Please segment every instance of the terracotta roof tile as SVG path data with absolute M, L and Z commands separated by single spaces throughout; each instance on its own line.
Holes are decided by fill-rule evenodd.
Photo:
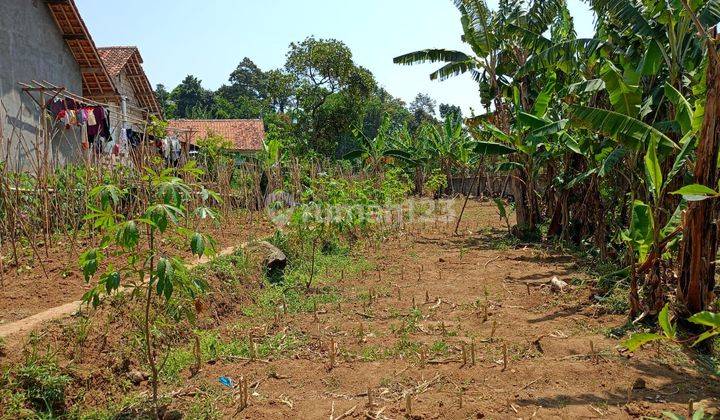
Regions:
M 152 113 L 159 116 L 163 114 L 148 78 L 142 66 L 143 60 L 137 47 L 133 46 L 113 46 L 98 48 L 98 52 L 104 65 L 111 77 L 116 78 L 125 68 L 127 77 L 131 78 L 130 83 L 134 90 L 135 96 L 140 106 L 146 108 Z
M 265 136 L 264 127 L 264 122 L 260 119 L 232 119 L 210 120 L 197 120 L 179 119 L 169 121 L 169 128 L 181 130 L 193 130 L 190 139 L 190 144 L 196 144 L 197 140 L 205 137 L 212 133 L 219 135 L 234 143 L 236 150 L 243 151 L 258 151 L 262 149 Z M 183 135 L 177 136 L 183 141 Z
M 116 77 L 120 73 L 127 62 L 138 50 L 136 47 L 102 47 L 98 48 L 98 52 L 105 66 L 112 77 Z

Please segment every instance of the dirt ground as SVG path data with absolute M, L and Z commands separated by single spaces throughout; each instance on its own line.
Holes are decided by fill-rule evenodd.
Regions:
M 20 252 L 20 264 L 6 263 L 2 275 L 2 284 L 0 288 L 0 326 L 15 321 L 37 314 L 47 309 L 80 299 L 90 287 L 84 280 L 78 262 L 78 256 L 98 238 L 80 238 L 75 246 L 71 246 L 71 240 L 59 237 L 47 250 L 42 245 L 38 249 L 41 259 L 37 259 L 31 247 L 24 247 Z M 223 223 L 209 225 L 206 231 L 218 242 L 218 249 L 242 243 L 250 238 L 266 235 L 272 232 L 268 224 L 248 223 L 248 215 L 237 212 L 222 217 Z M 193 259 L 187 244 L 166 243 L 165 247 L 178 249 L 183 257 L 190 263 Z M 3 244 L 9 249 L 3 249 L 3 255 L 10 255 L 9 244 Z
M 182 410 L 197 399 L 213 399 L 210 404 L 226 418 L 270 419 L 283 418 L 401 418 L 444 419 L 485 418 L 634 418 L 659 415 L 667 409 L 686 416 L 688 400 L 712 413 L 717 413 L 719 382 L 699 373 L 682 353 L 666 346 L 651 346 L 633 355 L 624 351 L 606 332 L 625 323 L 625 317 L 605 314 L 589 300 L 588 276 L 575 259 L 540 244 L 517 244 L 506 240 L 504 224 L 498 220 L 493 203 L 471 202 L 458 236 L 451 234 L 454 226 L 434 223 L 413 227 L 362 253 L 376 268 L 354 276 L 342 276 L 335 285 L 341 293 L 341 303 L 318 306 L 318 311 L 278 316 L 273 322 L 260 322 L 242 314 L 223 320 L 226 335 L 290 335 L 302 337 L 301 343 L 285 355 L 261 360 L 222 359 L 206 361 L 196 376 L 184 371 L 182 385 L 166 386 L 163 392 L 174 397 L 172 406 Z M 250 387 L 248 406 L 240 411 L 239 391 L 220 385 L 221 375 L 238 382 L 245 377 Z M 544 284 L 554 276 L 571 284 L 564 291 L 553 292 Z M 0 298 L 3 310 L 12 306 L 6 291 Z M 144 382 L 133 391 L 142 392 L 148 385 Z M 236 331 L 239 324 L 247 325 L 246 331 Z M 331 367 L 331 348 L 336 356 Z

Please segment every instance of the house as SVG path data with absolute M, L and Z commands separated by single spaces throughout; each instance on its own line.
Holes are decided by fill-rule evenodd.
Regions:
M 143 60 L 137 47 L 133 46 L 117 46 L 115 47 L 102 47 L 97 50 L 118 91 L 119 97 L 114 100 L 119 100 L 121 105 L 125 101 L 128 114 L 142 120 L 147 113 L 161 117 L 162 112 L 149 80 L 142 67 Z
M 169 130 L 172 134 L 173 131 L 178 132 L 178 139 L 185 144 L 186 149 L 196 148 L 198 139 L 204 138 L 212 134 L 221 136 L 233 144 L 231 151 L 246 155 L 252 155 L 262 150 L 265 137 L 265 133 L 263 120 L 259 119 L 229 119 L 207 120 L 176 119 L 169 121 Z
M 161 114 L 154 96 L 148 95 L 149 83 L 140 66 L 142 59 L 135 47 L 131 53 L 119 54 L 108 48 L 103 54 L 96 46 L 73 0 L 13 0 L 0 2 L 0 159 L 10 170 L 32 170 L 37 164 L 37 155 L 48 153 L 51 166 L 56 166 L 80 160 L 83 155 L 78 129 L 62 130 L 48 130 L 51 134 L 49 144 L 44 144 L 38 102 L 49 101 L 56 92 L 24 91 L 18 83 L 36 81 L 44 85 L 58 86 L 69 92 L 99 103 L 108 104 L 113 108 L 114 128 L 115 135 L 120 132 L 123 103 L 127 101 L 132 113 L 127 116 L 142 119 L 148 114 Z M 113 64 L 109 70 L 106 61 Z

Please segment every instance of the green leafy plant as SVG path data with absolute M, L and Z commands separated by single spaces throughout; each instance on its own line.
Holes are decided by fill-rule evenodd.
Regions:
M 67 386 L 72 382 L 72 378 L 61 370 L 53 354 L 44 354 L 36 348 L 37 343 L 31 339 L 31 348 L 22 363 L 7 370 L 0 377 L 0 406 L 4 405 L 9 410 L 4 413 L 20 418 L 26 418 L 33 415 L 40 417 L 46 416 L 50 418 L 63 414 L 65 410 L 65 395 Z M 30 409 L 35 412 L 27 413 Z
M 677 332 L 677 325 L 670 320 L 669 304 L 666 304 L 658 316 L 658 322 L 662 330 L 662 334 L 645 332 L 632 334 L 628 339 L 623 342 L 624 347 L 631 351 L 635 351 L 643 345 L 653 341 L 664 340 L 679 343 L 686 342 L 679 340 Z M 720 314 L 707 311 L 703 311 L 688 318 L 687 321 L 697 325 L 707 327 L 708 330 L 690 340 L 693 347 L 702 342 L 720 334 Z
M 180 297 L 191 300 L 204 291 L 205 285 L 202 280 L 187 275 L 185 264 L 179 256 L 169 255 L 159 248 L 161 241 L 174 235 L 186 238 L 191 253 L 198 256 L 209 255 L 215 253 L 215 242 L 208 236 L 196 230 L 187 228 L 195 220 L 198 228 L 202 220 L 214 217 L 214 212 L 207 206 L 220 199 L 215 193 L 193 182 L 202 172 L 191 162 L 178 170 L 177 177 L 172 168 L 159 171 L 147 169 L 143 180 L 146 188 L 133 193 L 112 185 L 104 185 L 93 189 L 92 196 L 97 204 L 86 217 L 103 237 L 99 246 L 87 250 L 80 255 L 79 263 L 86 281 L 98 276 L 97 284 L 83 296 L 83 301 L 95 307 L 101 304 L 101 297 L 125 289 L 132 298 L 142 301 L 144 308 L 140 327 L 142 339 L 144 362 L 149 366 L 151 374 L 152 400 L 156 415 L 158 411 L 158 381 L 162 366 L 158 362 L 158 346 L 153 325 L 159 312 L 163 312 L 175 318 L 193 321 L 195 317 L 193 305 L 184 306 L 176 304 Z M 146 206 L 137 214 L 130 216 L 118 213 L 117 209 L 121 200 L 146 201 Z M 191 208 L 196 196 L 200 197 L 200 205 Z
M 448 181 L 446 175 L 439 169 L 435 169 L 425 182 L 424 187 L 424 191 L 430 196 L 435 198 L 439 192 L 448 187 Z

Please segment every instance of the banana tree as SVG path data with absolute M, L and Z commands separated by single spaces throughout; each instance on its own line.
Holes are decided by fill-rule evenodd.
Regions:
M 684 312 L 691 313 L 702 311 L 712 302 L 715 283 L 715 262 L 718 246 L 717 228 L 715 221 L 717 214 L 716 206 L 708 200 L 691 202 L 685 218 L 683 242 L 679 257 L 678 296 L 680 302 L 684 307 Z M 720 104 L 717 99 L 720 94 L 720 61 L 717 50 L 717 35 L 710 36 L 709 32 L 717 23 L 720 7 L 718 2 L 710 1 L 695 10 L 684 0 L 683 5 L 687 14 L 691 17 L 706 48 L 707 53 L 706 74 L 706 98 L 704 117 L 700 128 L 696 163 L 694 168 L 693 179 L 696 185 L 713 186 L 717 185 L 718 153 L 720 149 L 720 138 L 717 125 L 720 118 Z
M 412 161 L 404 160 L 408 171 L 412 174 L 414 182 L 414 193 L 419 196 L 423 196 L 423 187 L 427 171 L 431 165 L 432 159 L 427 143 L 424 141 L 424 137 L 420 135 L 412 135 L 406 126 L 399 130 L 395 131 L 391 139 L 391 148 L 407 152 L 412 157 Z M 423 127 L 420 130 L 422 133 Z
M 385 164 L 394 159 L 409 162 L 413 161 L 412 156 L 409 152 L 400 149 L 392 148 L 391 135 L 389 120 L 386 118 L 383 122 L 375 137 L 371 139 L 364 134 L 362 130 L 358 129 L 353 130 L 359 144 L 360 148 L 349 152 L 344 155 L 342 159 L 353 160 L 360 160 L 363 164 L 365 168 L 370 170 L 374 175 L 380 175 Z
M 478 181 L 482 168 L 483 158 L 487 156 L 502 156 L 511 154 L 517 152 L 514 148 L 498 143 L 478 140 L 470 143 L 471 152 L 475 158 L 474 160 L 477 166 L 477 173 L 473 180 L 473 184 L 467 192 L 460 213 L 456 222 L 454 233 L 457 234 L 465 210 L 472 190 L 474 186 L 474 183 Z
M 459 119 L 449 118 L 440 126 L 436 125 L 429 125 L 419 132 L 424 141 L 426 149 L 428 153 L 432 158 L 434 162 L 446 176 L 449 189 L 452 184 L 453 171 L 462 168 L 466 167 L 470 156 L 469 151 L 470 138 L 462 123 Z
M 645 175 L 642 181 L 644 191 L 631 190 L 631 219 L 629 228 L 621 233 L 621 237 L 627 245 L 630 262 L 629 273 L 631 282 L 630 299 L 632 317 L 658 313 L 664 302 L 661 284 L 663 275 L 661 267 L 662 257 L 668 244 L 676 238 L 680 232 L 679 225 L 682 212 L 687 204 L 682 201 L 669 218 L 665 216 L 665 198 L 672 183 L 682 172 L 696 145 L 696 137 L 704 111 L 701 101 L 696 101 L 695 107 L 667 82 L 665 86 L 665 95 L 678 111 L 674 122 L 682 135 L 679 147 L 663 132 L 627 114 L 640 112 L 639 88 L 631 88 L 626 71 L 623 77 L 609 63 L 603 67 L 606 87 L 609 91 L 609 97 L 615 111 L 576 105 L 569 106 L 574 126 L 588 128 L 594 132 L 617 141 L 621 149 L 634 153 L 644 150 L 643 167 Z M 638 288 L 639 275 L 647 275 L 645 286 L 645 301 L 641 303 Z M 670 156 L 677 153 L 669 170 L 664 171 L 661 164 L 664 156 Z M 631 165 L 629 173 L 636 172 Z M 628 175 L 628 184 L 633 182 Z M 646 198 L 647 202 L 642 199 L 641 194 Z
M 472 54 L 454 50 L 438 49 L 426 49 L 402 55 L 393 59 L 395 64 L 411 65 L 430 62 L 445 62 L 443 66 L 430 74 L 430 80 L 443 80 L 469 72 L 477 82 L 485 85 L 490 93 L 483 105 L 488 109 L 492 102 L 496 110 L 504 110 L 501 85 L 506 77 L 498 72 L 501 61 L 501 55 L 504 44 L 503 32 L 506 27 L 506 17 L 498 11 L 492 11 L 484 0 L 455 0 L 455 5 L 460 13 L 463 32 L 462 40 L 471 49 Z

